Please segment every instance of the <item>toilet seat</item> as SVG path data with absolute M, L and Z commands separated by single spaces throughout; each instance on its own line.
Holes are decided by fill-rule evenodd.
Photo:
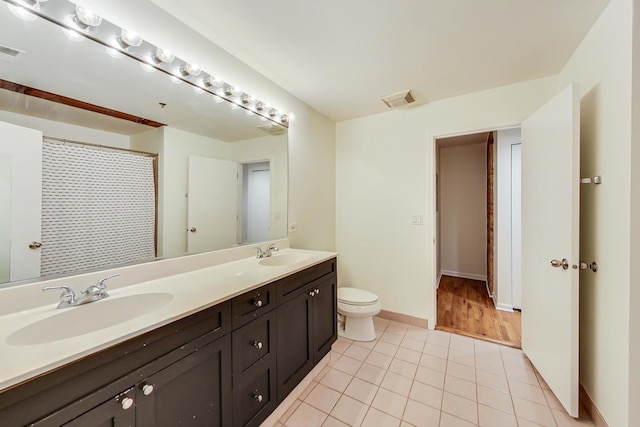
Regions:
M 339 287 L 338 290 L 338 294 L 337 296 L 338 302 L 345 304 L 356 306 L 366 306 L 374 304 L 378 301 L 378 296 L 371 292 L 361 289 L 357 288 L 345 287 Z

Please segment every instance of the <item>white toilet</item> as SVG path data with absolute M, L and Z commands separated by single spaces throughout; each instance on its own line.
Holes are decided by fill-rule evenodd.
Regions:
M 337 303 L 338 313 L 342 315 L 338 327 L 338 331 L 339 335 L 352 340 L 359 341 L 372 341 L 376 338 L 373 321 L 373 316 L 377 315 L 382 308 L 377 295 L 371 292 L 360 289 L 348 287 L 338 287 Z

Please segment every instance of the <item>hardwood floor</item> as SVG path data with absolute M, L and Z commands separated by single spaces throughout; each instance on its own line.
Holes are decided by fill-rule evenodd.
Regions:
M 442 276 L 437 293 L 437 324 L 436 329 L 440 329 L 477 338 L 485 339 L 519 348 L 521 347 L 521 312 L 508 312 L 496 310 L 492 299 L 488 296 L 485 283 L 481 281 L 446 276 Z

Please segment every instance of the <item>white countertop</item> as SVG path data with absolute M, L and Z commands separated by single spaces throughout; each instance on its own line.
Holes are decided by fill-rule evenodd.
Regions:
M 277 255 L 301 253 L 310 256 L 302 262 L 278 266 L 264 266 L 254 257 L 239 260 L 120 288 L 109 290 L 109 298 L 77 307 L 56 309 L 57 303 L 0 316 L 0 391 L 81 358 L 225 301 L 233 297 L 337 256 L 337 253 L 294 249 L 283 249 Z M 127 296 L 146 293 L 167 293 L 173 295 L 173 299 L 148 313 L 96 331 L 48 343 L 29 345 L 15 345 L 7 342 L 12 334 L 31 324 L 71 310 L 81 309 L 88 314 L 86 321 L 91 322 L 92 307 L 98 315 L 106 312 L 96 305 Z M 116 311 L 112 316 L 119 316 Z

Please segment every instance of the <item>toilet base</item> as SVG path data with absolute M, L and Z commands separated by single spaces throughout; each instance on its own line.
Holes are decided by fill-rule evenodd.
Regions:
M 338 328 L 338 335 L 351 340 L 368 342 L 376 340 L 376 336 L 372 316 L 362 317 L 356 317 L 344 316 L 342 321 Z

